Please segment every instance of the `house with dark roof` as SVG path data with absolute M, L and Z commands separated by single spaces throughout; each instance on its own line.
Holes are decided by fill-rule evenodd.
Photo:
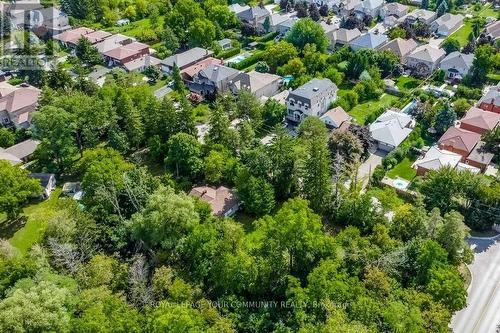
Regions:
M 473 132 L 477 133 L 481 135 L 497 127 L 500 123 L 500 114 L 483 110 L 479 108 L 475 107 L 471 107 L 467 112 L 465 116 L 460 120 L 460 128 Z
M 17 128 L 28 128 L 31 123 L 32 114 L 36 111 L 38 103 L 38 99 L 41 93 L 40 89 L 24 84 L 18 87 L 6 88 L 0 89 L 0 116 L 1 124 L 5 126 L 13 126 Z
M 175 54 L 166 58 L 161 61 L 161 68 L 164 73 L 170 73 L 175 65 L 181 70 L 193 65 L 198 62 L 212 56 L 214 52 L 200 47 L 196 47 L 181 53 Z
M 381 34 L 372 32 L 367 33 L 362 35 L 352 40 L 349 44 L 353 51 L 364 49 L 370 49 L 374 50 L 379 48 L 387 42 L 389 38 L 385 34 Z
M 43 199 L 48 199 L 53 191 L 55 190 L 56 186 L 56 179 L 55 174 L 47 173 L 32 173 L 28 176 L 30 177 L 39 180 L 42 188 L 42 192 L 40 194 L 40 198 Z
M 441 61 L 439 65 L 440 69 L 444 70 L 446 74 L 445 77 L 446 78 L 453 81 L 460 81 L 469 73 L 472 68 L 474 57 L 474 53 L 466 54 L 456 51 L 449 54 L 443 59 Z
M 290 92 L 286 99 L 287 103 L 287 119 L 294 122 L 299 123 L 307 116 L 313 116 L 320 117 L 328 110 L 330 106 L 337 98 L 337 87 L 330 79 L 320 79 L 314 78 L 305 84 Z
M 268 73 L 262 73 L 255 71 L 251 71 L 247 73 L 244 72 L 240 73 L 234 78 L 230 84 L 230 88 L 232 92 L 236 94 L 243 90 L 248 90 L 258 98 L 264 97 L 270 97 L 278 93 L 281 88 L 283 84 L 283 80 L 280 76 Z
M 479 141 L 467 158 L 465 159 L 466 164 L 470 165 L 479 169 L 484 172 L 493 159 L 495 154 L 488 152 L 484 147 L 486 142 Z
M 486 94 L 483 95 L 479 100 L 477 104 L 479 108 L 480 108 L 487 111 L 498 113 L 500 113 L 500 86 L 494 86 L 489 89 Z
M 214 215 L 224 217 L 230 217 L 234 215 L 239 209 L 241 205 L 241 202 L 238 197 L 236 192 L 232 189 L 222 186 L 215 188 L 207 186 L 198 186 L 200 187 L 195 187 L 190 191 L 190 195 L 198 198 L 203 201 L 207 202 L 210 206 Z
M 194 76 L 200 71 L 210 65 L 223 65 L 223 60 L 212 57 L 209 57 L 199 61 L 192 65 L 181 70 L 180 72 L 183 79 L 187 81 L 192 81 Z
M 439 148 L 445 150 L 453 152 L 461 155 L 463 160 L 471 153 L 476 145 L 479 141 L 482 135 L 470 131 L 455 127 L 450 127 L 441 137 L 438 141 Z
M 209 65 L 195 74 L 192 81 L 187 84 L 190 90 L 205 97 L 212 96 L 217 93 L 223 93 L 229 90 L 232 81 L 240 72 L 233 68 L 221 65 Z

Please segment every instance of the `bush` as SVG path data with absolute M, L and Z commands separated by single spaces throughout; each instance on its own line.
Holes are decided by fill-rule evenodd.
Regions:
M 384 178 L 387 171 L 383 166 L 379 165 L 374 169 L 374 171 L 371 178 L 371 185 L 374 186 L 378 186 L 382 180 Z
M 235 56 L 240 53 L 241 49 L 239 48 L 233 48 L 222 52 L 217 55 L 219 59 L 227 59 L 232 57 Z
M 258 51 L 260 52 L 256 52 L 251 56 L 247 58 L 236 64 L 233 64 L 232 67 L 238 70 L 241 70 L 253 65 L 262 60 L 265 52 L 263 51 Z

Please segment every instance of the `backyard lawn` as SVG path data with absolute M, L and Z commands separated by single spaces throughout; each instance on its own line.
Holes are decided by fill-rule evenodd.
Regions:
M 21 229 L 17 230 L 9 240 L 11 244 L 19 250 L 21 254 L 26 254 L 33 244 L 40 241 L 47 224 L 47 221 L 57 213 L 58 209 L 59 197 L 61 193 L 61 189 L 59 188 L 54 191 L 49 199 L 44 201 L 29 205 L 23 209 L 23 216 L 27 217 L 26 224 Z M 6 221 L 1 222 L 5 223 Z
M 387 108 L 394 104 L 395 102 L 399 100 L 399 97 L 387 94 L 383 94 L 380 99 L 359 104 L 352 109 L 349 113 L 355 120 L 358 124 L 365 124 L 366 118 L 371 114 L 375 112 L 381 108 Z
M 138 37 L 147 29 L 154 29 L 150 21 L 147 17 L 146 19 L 139 20 L 131 23 L 127 25 L 119 26 L 114 26 L 109 28 L 105 28 L 104 30 L 112 33 L 118 33 L 139 39 Z M 164 17 L 159 15 L 158 21 L 156 25 L 158 28 L 163 26 Z
M 409 157 L 405 157 L 402 161 L 393 168 L 387 172 L 387 176 L 393 179 L 395 179 L 399 177 L 410 181 L 416 176 L 416 170 L 412 168 L 412 165 L 415 161 L 415 159 L 410 159 Z
M 396 81 L 396 86 L 398 87 L 400 91 L 405 92 L 409 91 L 419 86 L 422 82 L 421 80 L 408 76 L 400 76 Z
M 456 38 L 459 42 L 462 48 L 464 46 L 468 43 L 468 37 L 472 31 L 472 21 L 468 20 L 467 20 L 462 27 L 451 35 L 450 37 Z

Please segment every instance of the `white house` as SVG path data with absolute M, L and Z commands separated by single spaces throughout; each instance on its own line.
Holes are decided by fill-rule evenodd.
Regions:
M 312 116 L 321 117 L 329 108 L 330 104 L 336 100 L 338 87 L 333 82 L 326 78 L 324 79 L 319 79 L 315 78 L 291 92 L 286 99 L 287 103 L 287 118 L 292 121 L 298 123 L 308 116 Z
M 431 30 L 440 36 L 449 36 L 456 31 L 462 26 L 464 21 L 464 17 L 460 14 L 454 15 L 455 14 L 446 13 L 431 23 Z
M 443 59 L 439 65 L 440 69 L 444 70 L 446 74 L 446 78 L 452 80 L 462 80 L 469 72 L 471 70 L 474 58 L 474 54 L 464 54 L 456 51 L 449 54 Z
M 398 18 L 402 17 L 408 13 L 409 11 L 409 7 L 405 5 L 395 2 L 391 2 L 393 3 L 387 3 L 380 8 L 379 16 L 383 19 L 384 19 L 388 16 L 394 16 Z
M 409 115 L 391 110 L 389 110 L 379 116 L 375 122 L 370 125 L 369 129 L 372 137 L 377 144 L 379 149 L 388 152 L 393 150 L 399 146 L 408 136 L 412 132 L 413 118 Z
M 430 75 L 438 66 L 440 62 L 446 55 L 445 51 L 430 44 L 426 44 L 418 47 L 412 52 L 408 55 L 406 61 L 406 65 L 412 69 L 416 73 L 423 76 L 426 75 Z

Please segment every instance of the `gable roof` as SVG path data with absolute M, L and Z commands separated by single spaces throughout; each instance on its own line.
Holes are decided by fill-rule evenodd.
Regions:
M 388 110 L 385 113 L 378 117 L 376 121 L 370 125 L 370 132 L 374 140 L 396 147 L 413 131 L 407 127 L 412 122 L 412 117 L 404 113 Z
M 14 113 L 19 110 L 29 106 L 32 106 L 36 104 L 41 93 L 39 89 L 29 86 L 25 87 L 17 88 L 0 97 L 0 111 L 5 110 L 9 113 Z
M 360 30 L 356 28 L 354 29 L 349 29 L 341 28 L 333 32 L 333 38 L 335 41 L 339 41 L 345 43 L 347 43 L 360 36 L 361 34 Z
M 418 46 L 414 51 L 410 53 L 409 57 L 422 61 L 434 63 L 438 61 L 440 59 L 445 55 L 445 51 L 430 44 L 426 44 L 424 45 Z
M 362 7 L 366 9 L 371 10 L 378 8 L 382 6 L 384 2 L 383 0 L 363 0 L 362 3 Z
M 471 69 L 474 58 L 474 54 L 467 54 L 461 53 L 457 51 L 454 51 L 446 56 L 440 63 L 440 67 L 444 69 L 453 68 L 462 68 L 467 70 L 467 71 Z
M 100 53 L 104 53 L 113 49 L 124 45 L 128 43 L 135 42 L 135 38 L 134 38 L 120 34 L 117 34 L 110 36 L 99 42 L 94 45 L 94 46 Z
M 489 130 L 494 129 L 500 122 L 500 114 L 483 110 L 479 108 L 475 107 L 471 107 L 467 112 L 465 116 L 460 120 L 461 124 L 466 124 L 477 127 L 482 129 Z
M 383 7 L 386 11 L 395 12 L 395 11 L 399 12 L 406 11 L 410 8 L 409 7 L 400 3 L 396 2 L 392 2 L 390 3 L 386 3 Z
M 463 21 L 464 17 L 460 14 L 454 15 L 455 14 L 446 13 L 435 20 L 432 24 L 437 26 L 440 27 L 442 26 L 448 29 L 454 28 L 457 24 Z
M 270 12 L 265 8 L 259 6 L 255 6 L 247 9 L 236 14 L 240 20 L 250 21 L 249 22 L 254 20 L 255 19 L 260 19 L 266 17 L 270 15 Z
M 471 152 L 474 147 L 480 139 L 481 135 L 476 133 L 455 127 L 450 127 L 441 137 L 438 141 L 438 143 L 443 145 L 450 146 L 458 150 L 464 151 Z
M 375 49 L 380 46 L 386 42 L 387 42 L 388 38 L 386 35 L 382 34 L 377 34 L 372 32 L 368 32 L 368 33 L 362 35 L 356 38 L 350 42 L 350 46 L 355 46 L 360 48 L 364 48 Z
M 486 29 L 487 34 L 491 36 L 494 40 L 498 39 L 500 36 L 500 20 L 498 20 L 486 26 L 485 31 Z
M 194 64 L 181 70 L 181 74 L 187 77 L 187 78 L 191 78 L 196 75 L 199 71 L 205 68 L 210 65 L 222 65 L 223 61 L 219 59 L 213 57 L 209 57 L 207 58 L 197 62 Z
M 418 9 L 412 12 L 411 12 L 400 18 L 400 22 L 404 22 L 406 19 L 421 20 L 427 22 L 435 17 L 436 17 L 436 13 L 432 11 L 424 9 Z
M 382 46 L 381 46 L 380 50 L 384 51 L 385 50 L 390 51 L 397 55 L 399 58 L 403 58 L 411 52 L 417 47 L 417 43 L 414 39 L 409 39 L 407 40 L 399 37 L 392 40 L 386 44 Z
M 489 104 L 493 104 L 497 106 L 500 106 L 500 87 L 496 86 L 497 87 L 491 87 L 487 92 L 487 93 L 482 96 L 478 102 L 478 104 L 484 103 Z
M 82 37 L 86 38 L 91 44 L 97 44 L 95 43 L 101 42 L 112 35 L 111 33 L 105 31 L 99 30 L 97 30 L 84 35 Z
M 29 177 L 34 178 L 39 180 L 41 185 L 43 188 L 47 188 L 51 179 L 55 177 L 55 175 L 50 173 L 33 173 L 29 174 Z
M 455 168 L 462 158 L 462 156 L 458 154 L 444 150 L 442 150 L 435 146 L 433 146 L 427 152 L 423 158 L 416 161 L 413 165 L 415 167 L 421 167 L 427 170 L 438 170 L 444 167 L 448 167 Z
M 214 65 L 212 64 L 199 71 L 198 75 L 206 78 L 210 81 L 215 83 L 220 82 L 226 79 L 239 73 L 239 71 L 233 68 L 222 65 Z
M 169 67 L 173 67 L 175 63 L 180 68 L 193 63 L 200 60 L 212 55 L 213 53 L 212 51 L 200 47 L 196 47 L 181 53 L 175 54 L 162 60 L 161 64 Z
M 84 27 L 81 27 L 69 30 L 68 30 L 64 32 L 53 37 L 53 39 L 60 41 L 60 42 L 76 44 L 81 37 L 90 33 L 94 32 L 94 30 L 89 28 Z
M 139 53 L 145 49 L 149 49 L 149 45 L 138 42 L 133 42 L 128 44 L 127 44 L 111 50 L 104 53 L 105 56 L 115 59 L 119 60 L 123 60 L 131 56 L 135 55 Z
M 154 57 L 149 54 L 145 54 L 147 55 L 144 55 L 139 58 L 134 59 L 123 64 L 123 66 L 126 70 L 130 72 L 131 71 L 140 70 L 148 66 L 153 66 L 157 67 L 160 63 L 159 59 Z
M 352 117 L 347 114 L 342 107 L 338 106 L 334 108 L 329 110 L 319 118 L 323 120 L 329 119 L 331 123 L 333 123 L 336 128 L 340 127 L 343 123 L 352 119 Z
M 251 7 L 247 5 L 241 6 L 240 4 L 236 3 L 228 6 L 230 11 L 236 14 L 240 14 L 239 13 L 249 9 Z
M 36 149 L 40 143 L 40 142 L 36 140 L 28 139 L 5 149 L 2 151 L 5 153 L 10 154 L 21 160 L 26 158 L 33 154 Z
M 494 158 L 494 154 L 489 152 L 485 149 L 484 150 L 485 142 L 483 141 L 479 141 L 467 158 L 468 161 L 472 161 L 477 162 L 484 165 L 488 165 L 493 159 Z

